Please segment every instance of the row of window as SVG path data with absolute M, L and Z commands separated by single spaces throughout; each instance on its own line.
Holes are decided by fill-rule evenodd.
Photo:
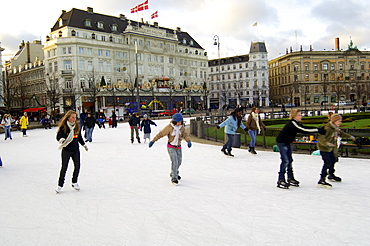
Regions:
M 234 74 L 227 74 L 227 75 L 227 79 L 225 74 L 223 74 L 221 76 L 222 80 L 224 80 L 229 79 L 227 80 L 233 79 L 237 79 L 238 76 L 240 79 L 244 78 L 243 75 L 245 73 L 239 73 L 239 77 L 237 73 L 232 73 Z M 211 81 L 219 81 L 220 79 L 220 75 L 211 75 Z M 258 73 L 257 71 L 253 71 L 253 77 L 258 77 Z M 245 74 L 245 78 L 249 78 L 249 72 L 246 72 Z M 263 71 L 261 74 L 261 77 L 265 78 L 265 74 Z
M 243 69 L 243 63 L 239 63 L 239 65 L 236 64 L 224 66 L 224 65 L 220 67 L 221 71 L 230 70 L 236 70 L 238 66 L 240 68 L 238 69 Z M 211 67 L 211 72 L 217 72 L 219 71 L 219 67 L 217 66 L 215 67 Z M 265 62 L 261 62 L 260 64 L 260 68 L 266 68 L 266 64 Z M 247 62 L 245 63 L 244 64 L 244 68 L 248 68 L 249 67 L 249 63 Z M 253 62 L 253 68 L 257 68 L 257 63 L 255 62 Z

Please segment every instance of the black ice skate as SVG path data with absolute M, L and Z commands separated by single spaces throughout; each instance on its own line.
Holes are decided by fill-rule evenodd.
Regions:
M 330 174 L 328 177 L 329 180 L 335 182 L 340 182 L 343 180 L 341 178 L 334 175 L 335 174 Z
M 256 152 L 254 147 L 249 147 L 251 148 L 249 152 L 252 154 L 256 155 L 258 153 Z
M 172 184 L 177 185 L 178 185 L 178 179 L 174 178 L 171 179 Z
M 289 184 L 284 180 L 279 180 L 277 183 L 277 187 L 280 188 L 285 189 L 289 189 Z
M 321 178 L 318 183 L 318 187 L 323 188 L 330 188 L 328 189 L 332 188 L 332 185 L 326 182 L 325 179 L 326 178 Z
M 288 178 L 288 183 L 291 187 L 292 186 L 298 187 L 300 182 L 298 181 L 293 178 L 289 179 Z
M 228 153 L 227 153 L 225 148 L 222 148 L 221 151 L 226 155 L 228 155 Z
M 234 157 L 234 156 L 231 152 L 230 150 L 227 154 L 229 157 Z

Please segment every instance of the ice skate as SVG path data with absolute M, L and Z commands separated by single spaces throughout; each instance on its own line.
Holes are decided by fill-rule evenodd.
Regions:
M 334 175 L 335 174 L 331 174 L 328 176 L 328 180 L 335 182 L 340 182 L 343 180 L 341 178 Z
M 58 186 L 56 190 L 55 188 L 55 192 L 57 193 L 61 193 L 60 192 L 62 188 L 61 186 Z
M 79 183 L 72 183 L 72 186 L 75 190 L 79 191 L 80 189 L 79 185 L 77 184 Z
M 251 147 L 250 153 L 256 155 L 258 153 L 256 152 L 254 147 Z
M 231 152 L 230 150 L 227 154 L 229 158 L 230 157 L 234 157 L 234 156 Z
M 318 183 L 318 187 L 321 188 L 328 188 L 328 189 L 332 188 L 332 185 L 326 182 L 325 179 L 326 178 L 321 178 Z
M 285 189 L 289 189 L 289 184 L 283 179 L 284 180 L 279 180 L 277 183 L 277 187 L 280 188 Z
M 178 179 L 174 178 L 171 179 L 172 184 L 177 185 L 178 185 Z
M 222 148 L 221 151 L 222 152 L 226 155 L 228 155 L 228 153 L 227 153 L 225 148 Z
M 298 187 L 300 182 L 298 181 L 293 178 L 289 179 L 288 178 L 288 183 L 291 187 L 292 186 Z

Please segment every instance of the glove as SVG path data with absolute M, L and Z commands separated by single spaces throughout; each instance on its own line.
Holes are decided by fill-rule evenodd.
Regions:
M 188 148 L 191 148 L 192 144 L 191 141 L 188 141 L 187 144 Z
M 157 127 L 157 125 L 155 123 L 154 125 Z
M 132 127 L 134 126 L 130 126 L 130 129 L 134 128 Z
M 149 148 L 151 148 L 153 146 L 154 142 L 150 141 L 149 144 Z
M 324 126 L 322 127 L 316 129 L 318 129 L 318 133 L 321 135 L 325 135 L 326 133 L 325 127 Z
M 88 151 L 88 149 L 87 145 L 83 145 L 82 147 L 84 147 L 85 151 Z
M 244 131 L 247 132 L 248 132 L 248 128 L 244 128 Z
M 63 144 L 63 143 L 65 140 L 65 138 L 61 138 L 58 142 L 60 143 L 58 144 Z
M 140 128 L 140 131 L 142 131 L 142 128 Z
M 139 126 L 138 129 L 141 129 Z

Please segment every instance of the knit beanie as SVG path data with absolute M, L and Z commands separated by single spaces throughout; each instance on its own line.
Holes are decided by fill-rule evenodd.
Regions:
M 332 114 L 330 118 L 330 121 L 334 123 L 335 121 L 342 120 L 342 116 L 338 114 L 334 113 L 336 114 Z
M 182 114 L 178 113 L 174 114 L 172 117 L 173 121 L 178 122 L 182 122 L 183 120 Z
M 147 114 L 144 114 L 143 118 L 144 116 L 144 118 L 148 118 Z

